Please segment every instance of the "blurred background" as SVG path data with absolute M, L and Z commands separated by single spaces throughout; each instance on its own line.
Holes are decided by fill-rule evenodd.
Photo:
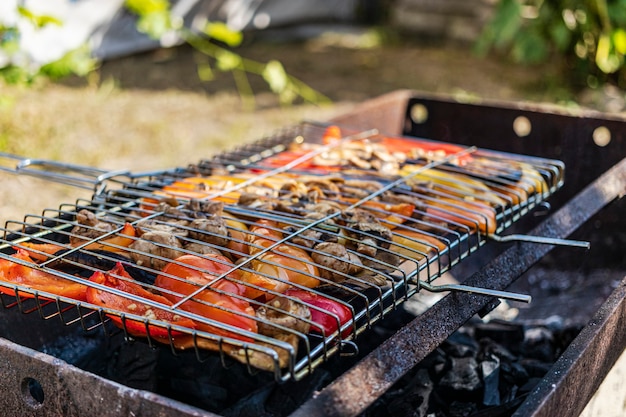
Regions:
M 147 171 L 183 166 L 228 148 L 263 137 L 277 129 L 306 119 L 327 120 L 370 98 L 401 88 L 451 96 L 461 100 L 532 101 L 568 108 L 586 108 L 618 114 L 626 109 L 626 0 L 436 0 L 316 0 L 106 0 L 3 0 L 0 4 L 0 152 L 115 170 Z M 15 219 L 92 194 L 86 190 L 0 172 L 0 221 Z M 612 405 L 624 375 L 623 366 L 612 374 Z M 608 415 L 601 400 L 593 400 L 588 415 Z M 0 166 L 13 170 L 16 160 L 3 157 Z

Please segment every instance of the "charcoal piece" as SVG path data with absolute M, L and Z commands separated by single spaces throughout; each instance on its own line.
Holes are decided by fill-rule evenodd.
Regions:
M 268 417 L 274 417 L 281 414 L 268 413 L 265 409 L 266 402 L 272 391 L 273 387 L 272 385 L 264 386 L 243 398 L 232 407 L 222 411 L 221 414 L 225 417 L 245 417 L 249 416 Z
M 457 393 L 473 393 L 477 391 L 483 386 L 479 375 L 477 371 L 478 365 L 476 361 L 473 357 L 465 357 L 459 358 L 451 357 L 451 367 L 443 376 L 439 382 L 440 386 L 444 389 L 450 390 Z
M 474 415 L 478 409 L 478 406 L 474 403 L 458 401 L 453 401 L 449 406 L 447 410 L 446 416 L 453 417 L 469 417 Z
M 542 327 L 535 327 L 526 330 L 525 332 L 524 347 L 526 356 L 532 358 L 545 362 L 552 362 L 555 360 L 554 335 L 549 329 Z
M 500 366 L 501 370 L 501 378 L 507 382 L 512 385 L 520 386 L 525 384 L 529 380 L 529 375 L 525 368 L 520 363 L 516 362 L 501 360 Z
M 511 350 L 514 350 L 521 345 L 524 340 L 524 329 L 522 325 L 513 323 L 496 320 L 485 323 L 476 323 L 474 330 L 475 338 L 479 340 L 487 338 L 504 346 Z
M 458 357 L 456 358 L 467 357 L 474 357 L 476 354 L 476 350 L 471 347 L 465 345 L 453 343 L 447 343 L 444 341 L 442 348 L 446 353 L 452 357 Z
M 487 406 L 495 406 L 500 405 L 499 377 L 500 373 L 500 361 L 497 356 L 491 355 L 489 359 L 481 362 L 480 367 L 484 386 L 483 395 L 483 404 Z
M 536 386 L 542 381 L 542 377 L 530 377 L 527 382 L 521 386 L 520 387 L 518 391 L 520 395 L 526 395 L 532 391 L 533 391 Z
M 161 349 L 158 370 L 158 393 L 205 410 L 221 414 L 223 410 L 231 408 L 246 407 L 245 401 L 257 402 L 266 394 L 261 392 L 264 387 L 271 389 L 275 382 L 272 374 L 264 372 L 251 375 L 245 365 L 227 359 L 225 368 L 220 357 L 209 352 L 199 363 L 195 353 L 191 351 L 173 353 L 168 349 Z M 249 406 L 254 408 L 253 404 Z
M 407 381 L 404 389 L 398 391 L 395 396 L 390 402 L 387 407 L 387 413 L 384 415 L 403 416 L 411 416 L 415 417 L 426 416 L 429 406 L 429 401 L 433 388 L 433 383 L 426 369 L 419 369 L 412 378 Z
M 264 411 L 268 413 L 272 416 L 281 416 L 290 414 L 309 398 L 313 396 L 315 392 L 319 391 L 325 386 L 332 381 L 333 377 L 327 372 L 320 368 L 305 378 L 299 381 L 286 384 L 275 384 L 266 401 Z M 249 413 L 240 415 L 242 416 L 247 415 L 251 416 L 264 415 L 260 414 Z M 228 415 L 225 417 L 232 417 Z
M 107 362 L 107 377 L 132 388 L 154 391 L 157 385 L 156 374 L 156 369 L 158 360 L 159 350 L 151 348 L 149 345 L 142 343 L 136 343 L 128 342 L 119 337 L 109 338 L 110 344 L 110 356 Z
M 480 339 L 481 349 L 481 355 L 477 355 L 481 360 L 481 356 L 489 356 L 494 355 L 501 359 L 508 360 L 506 361 L 512 362 L 516 360 L 516 356 L 510 352 L 510 350 L 498 343 L 497 343 L 490 339 Z
M 444 346 L 444 350 L 448 353 L 453 356 L 461 357 L 466 356 L 471 353 L 471 354 L 475 354 L 479 349 L 479 345 L 476 340 L 472 335 L 465 331 L 461 330 L 454 331 L 445 342 Z M 447 350 L 446 346 L 450 348 L 450 351 Z M 457 352 L 455 354 L 451 352 Z
M 543 378 L 552 367 L 552 362 L 546 362 L 530 358 L 523 358 L 520 362 L 521 364 L 527 372 L 530 377 L 538 377 Z

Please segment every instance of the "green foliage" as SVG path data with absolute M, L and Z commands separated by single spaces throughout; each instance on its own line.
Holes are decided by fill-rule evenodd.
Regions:
M 31 64 L 20 50 L 20 32 L 17 26 L 8 26 L 0 25 L 0 77 L 7 83 L 12 84 L 29 85 L 42 76 L 54 78 L 60 78 L 72 74 L 84 76 L 95 69 L 98 62 L 92 58 L 88 46 L 83 46 L 69 52 L 58 60 L 39 67 Z M 17 15 L 24 19 L 36 29 L 40 29 L 50 25 L 60 26 L 64 23 L 55 17 L 46 15 L 38 15 L 23 6 L 17 6 Z
M 18 6 L 17 9 L 19 15 L 27 19 L 35 28 L 39 29 L 44 27 L 50 24 L 61 26 L 62 22 L 58 19 L 52 16 L 44 15 L 37 15 L 33 13 L 29 10 L 22 6 Z
M 54 79 L 62 78 L 72 74 L 80 76 L 85 76 L 97 68 L 98 63 L 96 59 L 92 58 L 90 49 L 87 44 L 70 51 L 58 60 L 44 65 L 39 69 L 40 73 Z
M 197 51 L 206 56 L 210 61 L 198 63 L 197 72 L 200 80 L 209 82 L 215 79 L 215 71 L 231 73 L 245 106 L 250 108 L 254 107 L 254 95 L 247 75 L 256 75 L 261 77 L 267 84 L 271 91 L 277 95 L 282 104 L 292 104 L 299 99 L 313 103 L 321 103 L 330 102 L 329 99 L 288 74 L 281 63 L 274 60 L 264 63 L 245 58 L 231 49 L 240 45 L 243 41 L 243 34 L 230 28 L 222 22 L 205 22 L 200 34 L 185 29 L 180 25 L 172 25 L 172 17 L 170 13 L 168 0 L 126 0 L 125 5 L 127 9 L 138 16 L 138 30 L 156 39 L 161 38 L 168 30 L 175 30 L 178 35 Z M 150 19 L 151 24 L 146 23 L 146 19 Z
M 222 22 L 205 22 L 201 33 L 194 33 L 184 28 L 180 19 L 175 19 L 171 13 L 169 0 L 125 0 L 124 5 L 128 11 L 137 16 L 137 30 L 155 39 L 163 39 L 164 35 L 173 32 L 197 50 L 209 58 L 208 62 L 199 63 L 197 70 L 200 80 L 209 82 L 215 79 L 215 71 L 231 73 L 246 106 L 254 107 L 254 97 L 247 75 L 257 75 L 265 81 L 272 92 L 277 94 L 282 104 L 291 104 L 299 99 L 315 103 L 329 102 L 329 99 L 289 75 L 278 61 L 270 60 L 267 64 L 247 59 L 232 50 L 243 42 L 243 33 L 232 30 Z M 20 33 L 17 26 L 0 26 L 0 76 L 6 83 L 28 85 L 40 77 L 58 79 L 69 75 L 86 76 L 97 68 L 98 62 L 92 56 L 89 48 L 86 44 L 69 52 L 57 60 L 38 67 L 27 61 L 20 48 Z M 36 14 L 24 7 L 18 5 L 17 14 L 37 29 L 50 25 L 63 25 L 60 20 L 52 16 Z
M 138 30 L 154 39 L 158 39 L 166 32 L 174 28 L 173 22 L 171 18 L 170 9 L 170 5 L 168 0 L 125 0 L 125 8 L 139 17 L 136 24 Z
M 485 54 L 492 50 L 505 54 L 516 63 L 530 65 L 545 62 L 556 57 L 561 58 L 571 70 L 567 71 L 567 80 L 574 86 L 592 85 L 601 82 L 611 82 L 623 88 L 626 88 L 626 66 L 624 60 L 626 53 L 626 0 L 500 0 L 493 17 L 482 33 L 475 46 L 478 53 Z

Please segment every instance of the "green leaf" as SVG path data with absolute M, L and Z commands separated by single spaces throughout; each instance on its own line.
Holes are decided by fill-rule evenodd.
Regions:
M 204 29 L 204 33 L 211 38 L 217 41 L 222 42 L 231 47 L 235 47 L 240 45 L 243 40 L 243 34 L 240 32 L 231 30 L 225 23 L 221 22 L 208 22 Z
M 615 49 L 619 54 L 626 55 L 626 30 L 620 28 L 613 31 L 612 35 L 612 39 Z
M 535 32 L 525 32 L 518 37 L 511 51 L 511 54 L 514 61 L 527 64 L 535 64 L 544 61 L 547 57 L 549 53 L 549 48 L 547 43 L 541 35 Z
M 242 67 L 242 59 L 240 55 L 231 52 L 223 49 L 217 51 L 215 56 L 217 67 L 222 71 L 231 71 L 238 68 Z
M 288 77 L 286 72 L 283 66 L 280 62 L 275 60 L 270 60 L 266 65 L 262 73 L 263 79 L 267 82 L 271 89 L 275 93 L 281 93 L 285 91 L 288 84 Z
M 168 0 L 125 0 L 125 7 L 130 11 L 140 16 L 142 16 L 153 13 L 157 13 L 168 12 L 170 5 Z
M 567 51 L 570 46 L 571 38 L 571 32 L 567 27 L 562 19 L 560 19 L 553 22 L 549 27 L 550 36 L 557 50 L 562 51 Z
M 206 63 L 199 63 L 197 66 L 197 70 L 199 79 L 204 82 L 212 81 L 215 78 L 213 70 L 210 64 Z
M 26 8 L 22 6 L 18 6 L 17 11 L 19 15 L 25 18 L 32 24 L 37 28 L 42 28 L 50 24 L 53 24 L 58 26 L 62 26 L 62 21 L 52 16 L 46 15 L 36 15 Z
M 33 80 L 34 76 L 24 69 L 24 68 L 12 65 L 5 66 L 7 67 L 0 68 L 0 78 L 4 79 L 7 84 L 20 85 L 26 85 L 30 84 Z
M 151 12 L 140 16 L 137 22 L 137 30 L 147 35 L 154 39 L 159 39 L 168 31 L 172 28 L 171 16 L 168 10 L 165 11 Z
M 510 43 L 516 36 L 522 24 L 521 5 L 519 1 L 515 0 L 502 0 L 499 4 L 497 11 L 497 18 L 493 20 L 493 29 L 495 37 L 494 41 L 495 47 L 502 47 Z
M 85 76 L 96 68 L 98 61 L 91 57 L 91 53 L 90 48 L 86 45 L 85 45 L 70 51 L 58 60 L 47 64 L 40 68 L 40 73 L 48 76 L 52 78 L 61 78 L 73 74 L 80 76 Z
M 287 88 L 279 93 L 279 99 L 282 104 L 289 105 L 293 104 L 293 103 L 297 97 L 298 96 L 296 92 L 293 88 Z
M 611 37 L 605 33 L 600 36 L 597 46 L 595 60 L 596 64 L 601 71 L 606 74 L 610 74 L 616 72 L 621 66 L 624 58 L 617 55 L 611 41 Z

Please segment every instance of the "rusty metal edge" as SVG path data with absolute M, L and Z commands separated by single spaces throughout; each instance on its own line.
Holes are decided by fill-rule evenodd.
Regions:
M 557 361 L 549 372 L 515 413 L 512 417 L 579 416 L 601 383 L 603 378 L 614 365 L 626 346 L 626 276 L 612 293 L 595 315 Z
M 46 416 L 91 417 L 147 416 L 156 417 L 219 417 L 214 414 L 178 402 L 147 391 L 133 389 L 82 370 L 44 353 L 17 344 L 0 337 L 0 393 L 0 409 L 5 416 L 35 417 Z M 29 388 L 29 382 L 31 387 L 35 387 L 36 393 Z
M 290 417 L 355 416 L 362 412 L 413 367 L 423 359 L 459 327 L 490 302 L 494 298 L 463 293 L 451 293 L 403 328 L 373 351 L 353 367 L 292 413 Z M 626 192 L 626 158 L 588 186 L 558 211 L 534 229 L 528 234 L 558 238 L 565 238 L 606 205 Z M 466 280 L 465 284 L 503 290 L 551 250 L 553 246 L 524 243 L 516 243 Z M 597 372 L 609 371 L 604 368 L 598 368 Z M 609 334 L 606 343 L 611 343 Z M 606 374 L 597 376 L 603 378 Z

